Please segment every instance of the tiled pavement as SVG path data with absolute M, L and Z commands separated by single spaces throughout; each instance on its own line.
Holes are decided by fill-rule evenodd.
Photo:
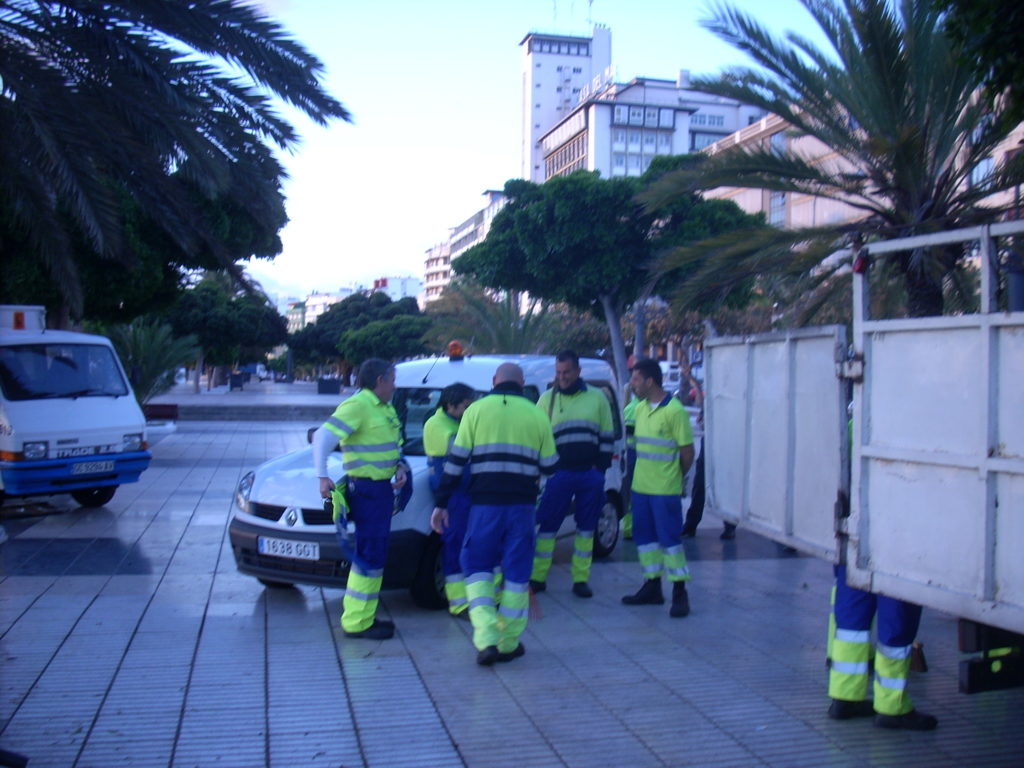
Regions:
M 342 592 L 312 588 L 271 590 L 236 572 L 226 532 L 235 483 L 246 468 L 303 443 L 306 423 L 181 422 L 154 447 L 155 462 L 138 484 L 122 487 L 107 508 L 85 513 L 62 496 L 34 509 L 5 506 L 2 519 L 12 539 L 2 547 L 3 575 L 0 584 L 0 748 L 28 755 L 30 768 L 104 768 L 108 766 L 383 767 L 730 766 L 1019 766 L 1024 764 L 1024 690 L 964 696 L 956 692 L 955 620 L 927 610 L 921 632 L 931 670 L 911 680 L 918 706 L 940 717 L 935 733 L 879 732 L 869 721 L 833 722 L 825 716 L 824 632 L 831 568 L 822 561 L 789 555 L 741 530 L 735 542 L 720 542 L 712 519 L 686 547 L 691 558 L 693 614 L 682 620 L 668 618 L 667 606 L 625 608 L 618 598 L 639 586 L 635 551 L 627 544 L 593 570 L 594 600 L 579 600 L 569 593 L 567 540 L 560 544 L 548 591 L 537 598 L 542 617 L 531 621 L 523 640 L 529 650 L 521 660 L 487 669 L 475 666 L 467 623 L 416 609 L 405 592 L 389 592 L 384 602 L 400 633 L 389 642 L 345 641 L 337 627 Z

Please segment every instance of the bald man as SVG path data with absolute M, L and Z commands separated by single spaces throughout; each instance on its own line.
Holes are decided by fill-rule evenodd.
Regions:
M 524 394 L 523 371 L 513 363 L 502 363 L 495 372 L 492 391 L 465 409 L 456 438 L 449 452 L 431 520 L 432 528 L 441 534 L 448 525 L 447 503 L 468 464 L 470 472 L 469 495 L 472 503 L 460 560 L 466 579 L 466 589 L 478 664 L 485 666 L 511 661 L 526 653 L 520 637 L 527 626 L 529 585 L 534 550 L 535 510 L 540 475 L 553 473 L 558 458 L 550 423 Z M 495 591 L 493 573 L 500 566 L 504 579 L 499 601 Z

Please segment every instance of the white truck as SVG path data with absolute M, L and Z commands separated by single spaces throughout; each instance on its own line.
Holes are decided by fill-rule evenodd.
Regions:
M 996 299 L 998 239 L 1024 234 L 1024 222 L 1010 222 L 867 245 L 854 260 L 852 340 L 841 325 L 748 336 L 708 339 L 705 345 L 705 438 L 708 508 L 722 517 L 793 548 L 846 565 L 850 585 L 904 599 L 960 617 L 960 650 L 974 652 L 1024 645 L 1024 446 L 1024 311 L 998 311 Z M 903 250 L 974 242 L 982 281 L 978 314 L 905 319 L 871 319 L 867 264 Z M 1020 653 L 1002 658 L 975 658 L 961 662 L 960 687 L 965 693 L 1024 683 Z
M 152 459 L 145 440 L 145 419 L 110 340 L 98 335 L 45 329 L 45 309 L 39 306 L 1 305 L 0 310 L 0 498 L 69 493 L 81 505 L 95 508 L 109 502 L 120 484 L 137 481 Z

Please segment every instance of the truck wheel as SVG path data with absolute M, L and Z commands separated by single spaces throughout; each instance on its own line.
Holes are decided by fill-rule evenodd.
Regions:
M 74 490 L 70 492 L 73 498 L 82 506 L 88 508 L 94 508 L 103 506 L 111 500 L 115 494 L 118 486 L 106 486 Z
M 619 535 L 619 505 L 613 496 L 608 495 L 600 513 L 595 532 L 593 554 L 594 559 L 605 558 L 611 554 L 617 543 Z
M 439 610 L 447 607 L 447 601 L 444 590 L 445 578 L 443 570 L 442 549 L 442 543 L 439 534 L 431 533 L 427 539 L 414 580 L 410 588 L 410 593 L 415 604 L 420 607 L 431 610 Z

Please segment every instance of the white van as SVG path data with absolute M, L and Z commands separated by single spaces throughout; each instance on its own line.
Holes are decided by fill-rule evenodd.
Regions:
M 554 382 L 555 357 L 548 356 L 479 355 L 462 358 L 441 357 L 401 363 L 396 366 L 396 390 L 392 401 L 404 428 L 403 454 L 413 474 L 413 494 L 405 508 L 392 519 L 388 560 L 384 570 L 384 588 L 408 587 L 416 604 L 428 609 L 446 606 L 439 537 L 430 530 L 429 519 L 434 506 L 422 440 L 423 423 L 436 411 L 442 388 L 461 381 L 482 395 L 491 390 L 493 375 L 500 364 L 513 361 L 524 370 L 525 394 L 534 401 Z M 344 587 L 350 563 L 342 557 L 329 511 L 324 511 L 309 446 L 268 461 L 243 476 L 236 492 L 236 510 L 229 526 L 229 535 L 238 569 L 272 587 L 298 583 Z M 623 507 L 622 488 L 625 459 L 625 446 L 618 392 L 611 367 L 602 360 L 580 358 L 581 376 L 591 386 L 597 387 L 610 399 L 615 427 L 614 459 L 606 475 L 606 500 L 595 532 L 594 557 L 599 558 L 609 555 L 617 543 Z M 328 458 L 328 472 L 336 480 L 343 476 L 341 454 L 337 450 Z
M 99 507 L 111 500 L 119 484 L 137 481 L 152 459 L 145 442 L 145 420 L 110 340 L 102 336 L 45 329 L 45 309 L 40 306 L 0 305 L 0 497 L 69 493 L 81 506 Z

